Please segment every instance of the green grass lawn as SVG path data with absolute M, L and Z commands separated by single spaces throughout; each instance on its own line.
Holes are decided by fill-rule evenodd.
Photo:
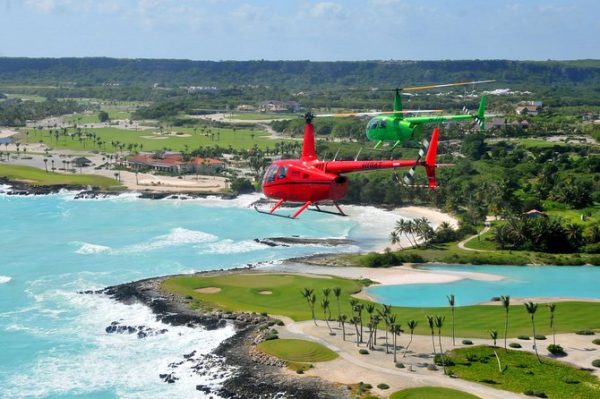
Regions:
M 6 177 L 11 180 L 23 181 L 31 184 L 43 186 L 60 185 L 65 185 L 96 186 L 105 189 L 117 189 L 121 187 L 120 183 L 113 179 L 101 176 L 88 175 L 64 174 L 50 172 L 40 169 L 27 166 L 0 164 L 0 176 Z
M 360 281 L 337 278 L 316 278 L 304 276 L 284 274 L 240 273 L 229 273 L 215 276 L 177 276 L 166 280 L 163 284 L 163 289 L 193 298 L 193 307 L 216 307 L 224 310 L 264 312 L 274 315 L 288 316 L 295 320 L 311 320 L 311 314 L 306 301 L 301 294 L 303 288 L 313 288 L 317 298 L 316 315 L 317 319 L 324 319 L 319 303 L 323 297 L 322 288 L 342 287 L 340 302 L 342 314 L 352 315 L 348 302 L 351 293 L 357 292 L 361 286 Z M 477 306 L 456 307 L 456 337 L 488 338 L 490 329 L 504 331 L 504 309 L 500 306 Z M 600 330 L 600 319 L 595 315 L 600 314 L 600 303 L 572 302 L 562 302 L 556 307 L 555 318 L 557 332 L 572 332 L 583 329 Z M 394 307 L 393 311 L 398 315 L 398 322 L 405 327 L 408 320 L 417 320 L 419 324 L 415 330 L 416 334 L 429 334 L 425 315 L 439 315 L 447 317 L 442 334 L 451 335 L 451 314 L 449 308 Z M 523 305 L 514 305 L 510 307 L 509 336 L 531 335 L 531 324 L 530 319 Z M 536 315 L 536 329 L 541 334 L 550 334 L 549 321 L 549 312 L 542 306 Z M 202 294 L 195 291 L 196 288 L 216 287 L 222 290 L 215 294 Z M 332 293 L 330 297 L 331 309 L 333 318 L 337 318 L 337 302 Z M 441 287 L 440 296 L 446 297 L 447 292 Z M 270 295 L 261 294 L 261 291 L 271 291 Z M 491 295 L 503 295 L 502 291 Z M 365 311 L 362 318 L 367 318 Z
M 600 225 L 600 206 L 598 207 L 593 207 L 582 209 L 572 210 L 574 209 L 564 210 L 550 210 L 546 212 L 552 216 L 556 216 L 562 218 L 565 222 L 569 223 L 578 224 L 585 226 Z M 582 221 L 582 215 L 584 216 Z
M 305 363 L 330 361 L 338 357 L 336 353 L 324 346 L 320 344 L 310 341 L 295 339 L 275 339 L 260 343 L 257 347 L 260 350 L 283 360 L 294 362 L 301 362 Z
M 68 116 L 64 118 L 65 122 L 70 123 L 75 123 L 80 126 L 87 124 L 100 123 L 97 112 L 93 114 L 76 114 Z
M 389 399 L 480 399 L 477 396 L 464 392 L 452 389 L 437 387 L 422 387 L 418 388 L 412 388 L 399 391 L 392 394 Z
M 411 254 L 419 255 L 426 262 L 454 264 L 467 264 L 512 265 L 544 264 L 549 265 L 576 265 L 591 264 L 596 265 L 600 264 L 600 255 L 572 253 L 564 254 L 554 254 L 541 252 L 508 250 L 492 250 L 489 252 L 477 252 L 459 249 L 456 242 L 449 243 L 437 244 L 421 248 L 404 249 L 400 253 L 407 256 Z M 351 264 L 361 266 L 367 266 L 366 261 L 368 255 L 340 255 L 344 260 Z M 487 243 L 482 240 L 480 243 L 483 249 L 492 249 L 492 243 Z M 470 241 L 466 247 L 476 247 Z
M 492 348 L 487 346 L 478 346 L 478 347 L 455 349 L 447 355 L 457 364 L 447 369 L 460 378 L 485 384 L 495 388 L 521 393 L 529 390 L 543 392 L 550 398 L 588 399 L 589 398 L 600 397 L 600 382 L 596 376 L 560 362 L 547 359 L 543 359 L 543 365 L 538 362 L 535 355 L 527 352 L 510 350 L 506 352 L 500 348 L 496 350 L 502 366 L 505 370 L 501 373 Z
M 46 98 L 42 96 L 25 94 L 13 93 L 5 93 L 6 97 L 10 99 L 14 98 L 23 100 L 25 101 L 42 102 L 46 101 Z
M 129 130 L 110 127 L 106 128 L 81 129 L 84 131 L 92 131 L 107 144 L 100 149 L 106 152 L 117 152 L 110 144 L 113 141 L 119 141 L 127 146 L 129 144 L 141 144 L 144 151 L 160 150 L 167 148 L 175 151 L 190 150 L 196 149 L 201 146 L 218 146 L 226 148 L 230 146 L 235 149 L 249 149 L 256 145 L 260 148 L 273 147 L 277 141 L 270 138 L 268 134 L 258 130 L 252 131 L 248 129 L 211 128 L 215 140 L 198 130 L 194 132 L 193 128 L 169 128 L 168 132 L 181 133 L 173 135 L 161 135 L 155 130 Z M 91 139 L 81 143 L 76 137 L 59 136 L 58 142 L 54 136 L 50 137 L 48 130 L 29 130 L 28 142 L 43 142 L 50 147 L 57 149 L 90 150 L 99 148 L 92 146 Z M 73 132 L 74 128 L 68 131 Z
M 230 116 L 226 117 L 226 119 L 243 120 L 264 120 L 283 119 L 287 119 L 298 118 L 301 114 L 285 113 L 278 114 L 272 113 L 234 113 Z

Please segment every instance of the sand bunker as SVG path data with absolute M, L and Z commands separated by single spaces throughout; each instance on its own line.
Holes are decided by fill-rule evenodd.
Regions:
M 204 287 L 206 288 L 201 288 L 195 289 L 195 293 L 196 292 L 203 294 L 215 294 L 220 292 L 221 290 L 221 288 L 215 287 Z
M 160 136 L 141 136 L 141 138 L 155 140 L 163 140 L 168 139 L 168 137 Z
M 262 291 L 260 291 L 259 294 L 262 295 L 272 295 L 272 291 L 264 290 Z

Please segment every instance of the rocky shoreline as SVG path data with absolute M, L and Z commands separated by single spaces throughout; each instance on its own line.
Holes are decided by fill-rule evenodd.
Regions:
M 300 376 L 291 373 L 285 366 L 285 362 L 257 351 L 255 347 L 263 338 L 276 321 L 264 314 L 241 312 L 224 312 L 210 309 L 202 310 L 194 310 L 190 309 L 191 300 L 174 294 L 162 291 L 160 285 L 167 277 L 159 277 L 108 287 L 100 291 L 86 291 L 81 294 L 104 294 L 125 304 L 142 303 L 149 307 L 159 320 L 168 325 L 196 328 L 200 326 L 210 330 L 224 327 L 229 324 L 234 326 L 236 333 L 231 337 L 220 344 L 213 354 L 196 356 L 195 351 L 189 354 L 184 354 L 181 362 L 172 363 L 168 366 L 175 372 L 157 375 L 166 383 L 177 383 L 176 368 L 185 362 L 192 362 L 192 369 L 200 375 L 209 375 L 215 378 L 225 378 L 220 388 L 216 388 L 206 385 L 197 385 L 196 389 L 207 394 L 214 394 L 224 398 L 239 399 L 298 398 L 302 399 L 317 398 L 331 399 L 350 397 L 347 387 L 327 382 L 315 377 Z M 147 335 L 162 334 L 164 330 L 151 330 L 143 326 L 125 326 L 115 322 L 106 328 L 106 334 L 119 333 L 137 334 L 140 339 Z
M 125 190 L 119 191 L 108 191 L 95 187 L 80 185 L 68 185 L 64 184 L 48 185 L 37 185 L 22 181 L 12 180 L 0 175 L 0 184 L 10 186 L 10 190 L 5 193 L 8 195 L 22 196 L 29 195 L 44 195 L 55 194 L 64 191 L 73 191 L 78 192 L 73 199 L 90 199 L 115 197 L 125 193 L 134 193 L 138 194 L 138 198 L 145 199 L 178 199 L 182 200 L 198 198 L 214 197 L 218 197 L 222 199 L 234 199 L 238 196 L 234 194 L 215 193 L 187 192 L 185 190 L 178 192 L 136 191 Z

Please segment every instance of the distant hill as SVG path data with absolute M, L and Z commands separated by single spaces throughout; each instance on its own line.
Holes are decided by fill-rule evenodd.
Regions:
M 383 87 L 421 83 L 444 82 L 478 79 L 493 79 L 517 87 L 521 84 L 566 85 L 581 85 L 600 87 L 600 60 L 558 61 L 463 60 L 457 61 L 367 61 L 345 62 L 279 61 L 223 61 L 219 62 L 180 60 L 94 58 L 0 58 L 0 83 L 15 83 L 61 85 L 77 84 L 84 85 L 118 84 L 122 86 L 150 85 L 157 83 L 167 86 L 201 86 L 206 85 L 224 87 L 235 85 L 268 85 L 299 89 L 321 87 L 349 86 L 362 87 L 376 86 Z

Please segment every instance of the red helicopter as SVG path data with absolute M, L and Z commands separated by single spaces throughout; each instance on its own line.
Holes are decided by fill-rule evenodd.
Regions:
M 311 205 L 315 205 L 316 211 L 346 216 L 336 202 L 346 195 L 348 188 L 348 177 L 342 174 L 354 172 L 384 169 L 393 169 L 405 167 L 412 168 L 404 175 L 404 182 L 409 183 L 412 179 L 416 166 L 424 166 L 427 175 L 429 188 L 434 189 L 438 186 L 435 177 L 436 161 L 437 149 L 439 137 L 439 128 L 434 128 L 430 144 L 424 138 L 422 147 L 416 160 L 321 161 L 316 157 L 314 130 L 312 122 L 314 115 L 309 112 L 304 115 L 305 120 L 303 148 L 300 159 L 290 159 L 274 161 L 266 170 L 262 184 L 262 189 L 265 196 L 277 200 L 276 204 L 267 212 L 254 207 L 258 212 L 281 217 L 296 218 Z M 291 216 L 274 213 L 285 201 L 298 202 L 304 204 Z M 319 209 L 319 203 L 332 201 L 339 213 Z M 426 159 L 421 160 L 424 154 Z

